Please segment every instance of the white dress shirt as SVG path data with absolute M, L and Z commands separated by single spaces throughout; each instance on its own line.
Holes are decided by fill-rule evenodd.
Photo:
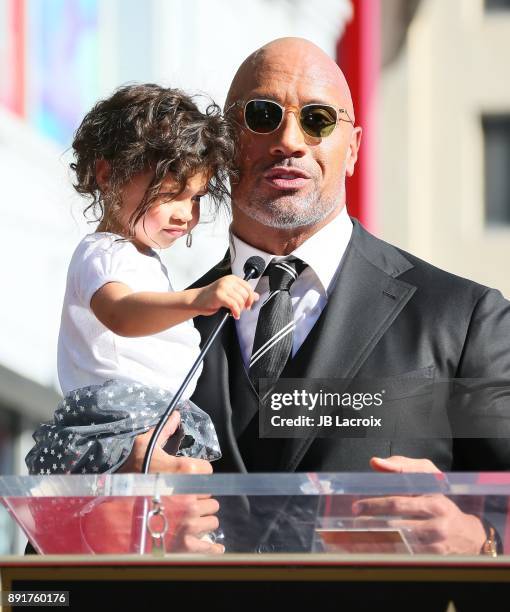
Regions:
M 287 256 L 275 256 L 260 250 L 232 235 L 230 250 L 233 274 L 243 277 L 243 267 L 248 258 L 256 255 L 263 258 L 266 268 L 272 260 L 277 261 L 287 259 L 292 256 L 299 258 L 308 265 L 293 284 L 290 289 L 293 310 L 296 327 L 294 331 L 292 355 L 296 353 L 318 319 L 326 303 L 335 283 L 340 264 L 352 234 L 352 223 L 345 207 L 339 215 L 313 235 Z M 257 321 L 260 308 L 269 294 L 269 280 L 266 275 L 249 282 L 260 295 L 259 301 L 254 304 L 251 310 L 244 310 L 236 324 L 236 328 L 244 364 L 247 369 L 251 356 Z

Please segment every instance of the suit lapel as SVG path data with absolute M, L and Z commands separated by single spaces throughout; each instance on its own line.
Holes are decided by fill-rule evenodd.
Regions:
M 305 352 L 305 364 L 299 375 L 304 378 L 350 379 L 355 376 L 381 337 L 399 314 L 415 291 L 415 287 L 391 276 L 413 266 L 395 250 L 387 244 L 384 262 L 385 270 L 374 264 L 359 247 L 363 245 L 362 227 L 355 225 L 351 242 L 346 252 L 336 284 L 320 317 L 294 359 L 298 359 L 301 352 Z M 295 471 L 318 431 L 303 439 L 288 439 L 283 446 L 281 471 Z
M 401 312 L 417 288 L 400 280 L 398 276 L 414 266 L 398 250 L 374 237 L 364 230 L 357 221 L 353 219 L 353 234 L 345 254 L 335 286 L 321 315 L 283 375 L 291 378 L 294 371 L 299 378 L 319 378 L 342 379 L 354 378 L 382 336 Z M 219 430 L 220 442 L 227 443 L 238 470 L 246 471 L 238 446 L 232 422 L 232 411 L 229 376 L 233 375 L 229 364 L 233 358 L 241 359 L 234 322 L 229 321 L 212 351 L 209 361 L 215 362 L 204 388 L 210 393 L 214 389 L 218 399 L 210 402 L 215 408 L 209 411 Z M 295 471 L 315 438 L 313 434 L 304 439 L 289 439 L 282 441 L 280 471 Z M 204 286 L 231 272 L 225 260 L 201 279 L 193 286 Z M 210 317 L 199 317 L 198 326 L 205 341 L 218 319 L 217 315 Z

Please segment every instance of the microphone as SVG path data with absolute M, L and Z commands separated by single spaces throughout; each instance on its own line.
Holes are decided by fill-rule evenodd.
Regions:
M 183 394 L 198 368 L 204 359 L 210 347 L 227 321 L 231 314 L 226 308 L 222 308 L 226 312 L 213 330 L 204 345 L 199 355 L 164 413 L 161 417 L 150 440 L 144 459 L 142 469 L 142 474 L 147 474 L 149 470 L 151 460 L 157 440 L 165 424 L 177 405 Z M 263 258 L 259 256 L 251 256 L 245 263 L 243 268 L 244 276 L 243 280 L 247 281 L 253 279 L 260 277 L 265 268 L 265 263 Z
M 255 279 L 261 276 L 265 268 L 265 263 L 263 258 L 259 256 L 251 256 L 245 263 L 243 268 L 244 276 L 243 280 L 247 281 L 253 279 Z

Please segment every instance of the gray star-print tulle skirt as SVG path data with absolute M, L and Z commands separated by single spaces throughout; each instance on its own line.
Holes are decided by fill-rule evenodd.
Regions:
M 66 395 L 55 411 L 53 421 L 41 424 L 33 435 L 35 444 L 24 459 L 30 474 L 99 473 L 113 472 L 120 468 L 130 454 L 135 437 L 156 425 L 172 398 L 172 393 L 167 390 L 138 383 L 110 379 L 101 385 L 94 385 L 75 390 Z M 176 405 L 181 417 L 181 426 L 164 448 L 171 454 L 199 458 L 212 461 L 221 457 L 219 444 L 214 426 L 209 416 L 191 401 L 185 400 Z

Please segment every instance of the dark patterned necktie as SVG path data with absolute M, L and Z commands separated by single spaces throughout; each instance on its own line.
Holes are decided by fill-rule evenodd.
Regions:
M 267 270 L 270 293 L 260 309 L 258 317 L 249 369 L 249 376 L 256 390 L 258 390 L 258 381 L 263 378 L 278 379 L 285 366 L 291 352 L 293 344 L 293 334 L 295 327 L 291 298 L 289 291 L 293 283 L 306 266 L 301 260 L 297 259 L 270 262 Z

